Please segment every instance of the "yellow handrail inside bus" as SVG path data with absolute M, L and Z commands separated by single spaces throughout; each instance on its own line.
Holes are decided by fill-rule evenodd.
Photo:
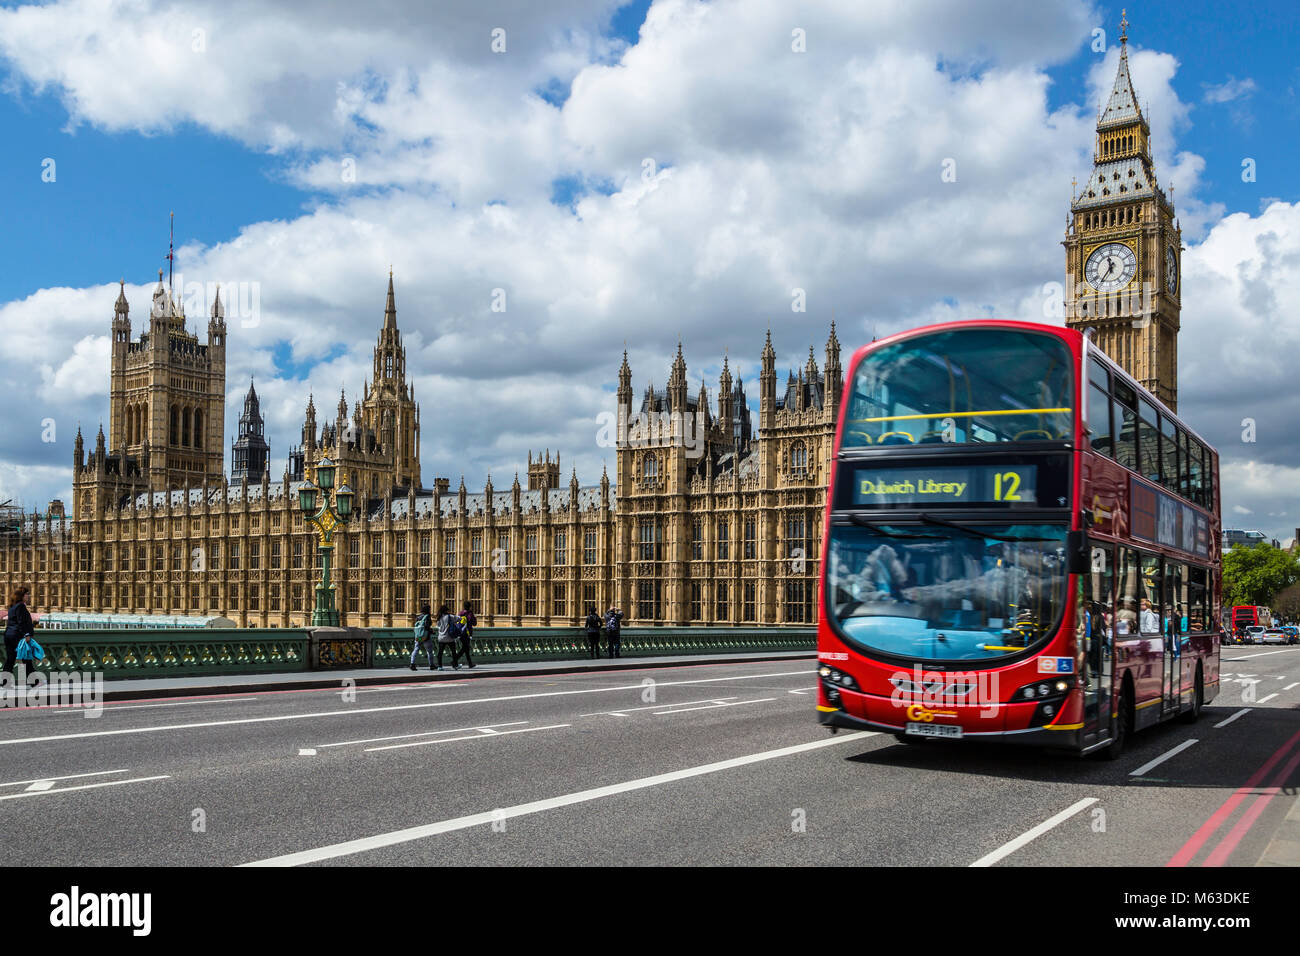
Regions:
M 936 413 L 922 413 L 907 415 L 849 419 L 847 423 L 871 423 L 954 417 L 966 417 L 986 415 L 1019 415 L 1065 413 L 1070 413 L 1074 410 L 1070 407 L 1057 407 L 1055 408 L 1016 409 L 987 410 L 962 412 L 953 411 Z

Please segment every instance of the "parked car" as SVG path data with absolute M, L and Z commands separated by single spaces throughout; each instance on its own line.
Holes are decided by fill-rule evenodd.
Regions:
M 1276 644 L 1279 645 L 1285 645 L 1291 643 L 1289 636 L 1282 629 L 1267 629 L 1261 636 L 1260 643 L 1268 645 Z

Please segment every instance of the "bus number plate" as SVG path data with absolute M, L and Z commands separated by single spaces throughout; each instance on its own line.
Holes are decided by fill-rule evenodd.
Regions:
M 905 732 L 910 735 L 933 737 L 962 738 L 962 727 L 953 725 L 943 725 L 930 723 L 908 722 Z

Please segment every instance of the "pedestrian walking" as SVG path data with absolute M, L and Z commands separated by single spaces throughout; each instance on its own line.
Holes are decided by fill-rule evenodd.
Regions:
M 414 625 L 414 634 L 415 642 L 411 653 L 410 670 L 417 670 L 416 662 L 418 653 L 422 648 L 427 657 L 430 671 L 434 669 L 433 638 L 433 624 L 429 604 L 424 603 L 421 608 L 421 613 L 416 619 Z
M 605 623 L 605 627 L 608 638 L 610 658 L 621 658 L 621 623 L 622 613 L 617 607 L 611 607 L 607 613 Z
M 477 621 L 470 602 L 466 602 L 459 616 L 459 623 L 461 632 L 460 643 L 462 654 L 466 661 L 469 669 L 476 666 L 472 660 L 471 653 L 471 644 Z
M 600 617 L 597 613 L 596 608 L 593 604 L 589 609 L 585 624 L 586 639 L 588 643 L 590 659 L 600 659 L 599 649 L 600 635 L 602 624 Z
M 4 672 L 16 675 L 17 653 L 18 644 L 25 638 L 32 637 L 34 626 L 28 606 L 30 590 L 27 586 L 17 586 L 13 592 L 8 603 L 4 640 L 5 657 Z
M 459 623 L 449 610 L 445 603 L 438 608 L 437 623 L 437 670 L 443 670 L 443 656 L 445 648 L 451 651 L 453 669 L 458 670 L 460 653 L 458 645 L 459 639 Z

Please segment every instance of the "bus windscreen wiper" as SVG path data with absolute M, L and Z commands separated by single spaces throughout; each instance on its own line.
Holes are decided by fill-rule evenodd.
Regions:
M 905 538 L 909 536 L 886 530 L 882 526 L 860 514 L 852 513 L 847 515 L 850 521 L 856 525 L 869 529 L 883 536 L 896 539 Z
M 980 539 L 990 539 L 1010 543 L 1049 540 L 1044 538 L 1036 537 L 1031 538 L 1000 535 L 966 526 L 923 513 L 919 515 L 919 520 L 926 524 L 954 529 Z

